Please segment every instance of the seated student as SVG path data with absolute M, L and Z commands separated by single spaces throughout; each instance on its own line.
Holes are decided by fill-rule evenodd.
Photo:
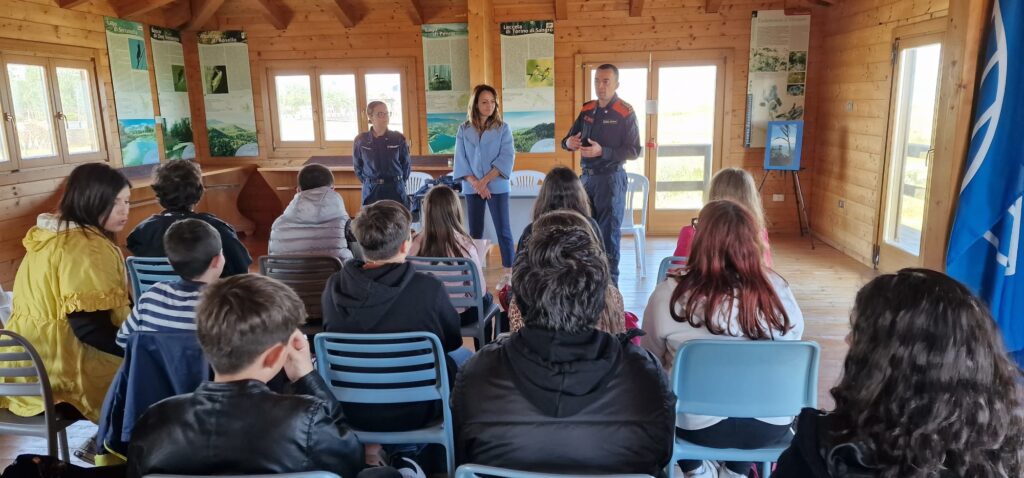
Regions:
M 626 336 L 615 336 L 595 329 L 610 276 L 606 259 L 586 218 L 572 211 L 556 211 L 537 218 L 526 254 L 518 254 L 513 270 L 513 292 L 522 311 L 526 327 L 479 350 L 460 370 L 452 395 L 456 461 L 539 472 L 584 474 L 645 474 L 657 476 L 670 459 L 675 400 L 659 362 L 650 353 L 629 342 Z
M 482 262 L 472 239 L 465 230 L 460 200 L 454 191 L 446 186 L 439 186 L 432 187 L 425 196 L 422 205 L 423 230 L 413 238 L 408 256 L 469 258 L 476 266 L 481 283 L 481 290 L 487 291 Z M 468 325 L 478 321 L 479 317 L 476 306 L 459 311 L 461 325 Z M 484 298 L 484 309 L 488 309 L 494 298 L 488 292 Z
M 203 383 L 194 393 L 176 396 L 155 404 L 137 422 L 128 455 L 128 478 L 135 478 L 154 473 L 193 475 L 222 475 L 271 474 L 320 470 L 332 472 L 344 477 L 355 477 L 363 467 L 360 442 L 346 423 L 346 418 L 329 388 L 313 369 L 309 344 L 298 328 L 304 320 L 304 305 L 291 288 L 268 277 L 246 274 L 215 282 L 204 290 L 197 309 L 197 334 L 205 355 L 214 370 L 214 381 Z M 277 394 L 268 389 L 266 382 L 283 370 L 292 384 L 295 394 Z
M 642 345 L 659 358 L 666 369 L 672 369 L 677 348 L 684 342 L 695 339 L 771 340 L 800 340 L 804 326 L 803 316 L 787 283 L 781 276 L 764 266 L 760 229 L 750 211 L 740 204 L 725 199 L 706 203 L 699 215 L 700 234 L 696 236 L 687 266 L 683 275 L 673 275 L 658 285 L 650 298 L 644 314 Z M 703 446 L 722 448 L 758 448 L 790 437 L 792 417 L 774 418 L 729 418 L 684 414 L 678 424 L 677 434 L 684 439 Z M 680 466 L 687 476 L 716 476 L 712 462 L 681 460 Z M 751 462 L 727 462 L 717 476 L 746 476 Z
M 202 197 L 204 190 L 201 171 L 197 163 L 189 160 L 175 160 L 160 165 L 155 171 L 155 176 L 152 187 L 160 204 L 164 211 L 145 220 L 136 226 L 127 238 L 127 247 L 132 255 L 144 257 L 166 257 L 163 242 L 164 233 L 173 223 L 186 218 L 195 218 L 208 223 L 216 229 L 221 238 L 225 263 L 221 277 L 247 273 L 252 260 L 248 251 L 238 238 L 234 228 L 210 213 L 197 213 L 192 210 Z
M 773 478 L 804 477 L 1024 477 L 1024 404 L 1021 397 L 1021 372 L 1009 358 L 986 306 L 961 284 L 938 272 L 922 269 L 903 269 L 897 273 L 878 276 L 857 293 L 850 321 L 849 346 L 840 383 L 831 390 L 836 408 L 829 413 L 807 408 L 800 415 L 795 439 L 779 460 Z
M 405 259 L 411 246 L 410 231 L 411 215 L 402 204 L 389 200 L 381 200 L 364 207 L 353 221 L 353 232 L 364 250 L 365 262 L 353 259 L 345 262 L 343 269 L 330 277 L 323 294 L 322 305 L 325 330 L 329 332 L 362 333 L 430 332 L 438 336 L 446 352 L 452 352 L 462 346 L 459 317 L 440 281 L 428 274 L 418 272 Z M 422 402 L 417 404 L 389 405 L 344 403 L 345 412 L 351 424 L 358 429 L 374 431 L 399 431 L 423 427 L 441 415 L 440 402 Z M 455 371 L 454 362 L 449 361 L 449 374 Z
M 121 326 L 115 341 L 120 347 L 125 348 L 129 337 L 137 331 L 158 332 L 195 331 L 195 309 L 202 288 L 220 277 L 224 264 L 220 237 L 216 230 L 206 222 L 195 219 L 183 219 L 171 225 L 163 237 L 163 244 L 170 264 L 181 279 L 156 283 L 140 296 L 128 318 Z
M 709 188 L 709 201 L 722 200 L 730 200 L 741 204 L 751 212 L 760 230 L 759 238 L 763 243 L 763 254 L 765 265 L 772 268 L 773 262 L 760 194 L 750 173 L 742 169 L 736 168 L 725 168 L 716 173 L 712 178 Z M 700 225 L 691 224 L 683 227 L 680 231 L 674 256 L 689 256 L 697 229 Z
M 295 195 L 281 216 L 274 221 L 271 229 L 267 253 L 278 255 L 294 254 L 327 255 L 337 257 L 342 260 L 350 259 L 354 256 L 347 243 L 344 231 L 349 219 L 344 202 L 339 194 L 333 189 L 334 181 L 333 173 L 325 166 L 318 164 L 308 164 L 301 169 L 298 175 L 298 188 Z

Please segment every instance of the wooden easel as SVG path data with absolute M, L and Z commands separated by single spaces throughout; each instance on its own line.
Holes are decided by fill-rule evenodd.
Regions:
M 764 174 L 758 186 L 758 193 L 762 190 L 764 184 L 767 178 L 772 171 L 778 171 L 782 173 L 785 179 L 785 173 L 790 173 L 793 179 L 794 191 L 797 201 L 796 203 L 801 236 L 807 235 L 809 237 L 812 250 L 815 249 L 815 244 L 812 236 L 810 232 L 809 221 L 799 176 L 799 170 L 765 170 Z

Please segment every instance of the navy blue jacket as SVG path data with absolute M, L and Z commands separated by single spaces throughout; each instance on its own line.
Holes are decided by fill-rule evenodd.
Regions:
M 410 149 L 405 137 L 397 131 L 388 130 L 381 137 L 374 137 L 371 131 L 359 134 L 354 141 L 352 154 L 354 171 L 359 180 L 364 184 L 369 180 L 376 180 L 380 179 L 393 180 L 399 178 L 403 182 L 408 179 L 411 169 Z
M 598 158 L 582 158 L 581 164 L 582 168 L 592 168 L 609 169 L 620 166 L 628 160 L 636 159 L 642 153 L 636 116 L 633 107 L 615 95 L 604 108 L 599 107 L 597 100 L 587 101 L 583 106 L 571 129 L 561 142 L 562 148 L 568 150 L 567 141 L 569 137 L 581 132 L 583 138 L 596 140 L 602 146 L 602 156 Z

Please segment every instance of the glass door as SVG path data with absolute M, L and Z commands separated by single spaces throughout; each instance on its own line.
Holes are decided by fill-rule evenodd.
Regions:
M 930 169 L 934 151 L 934 139 L 941 63 L 942 35 L 927 35 L 897 41 L 890 123 L 887 141 L 885 190 L 883 195 L 879 229 L 877 265 L 880 270 L 891 271 L 906 267 L 921 266 L 921 242 L 927 228 L 925 221 L 929 189 Z

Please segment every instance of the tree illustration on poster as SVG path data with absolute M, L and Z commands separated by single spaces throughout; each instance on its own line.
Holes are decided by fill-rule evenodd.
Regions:
M 241 156 L 259 156 L 252 91 L 249 56 L 245 31 L 207 31 L 198 33 L 199 55 L 210 153 L 212 157 Z

